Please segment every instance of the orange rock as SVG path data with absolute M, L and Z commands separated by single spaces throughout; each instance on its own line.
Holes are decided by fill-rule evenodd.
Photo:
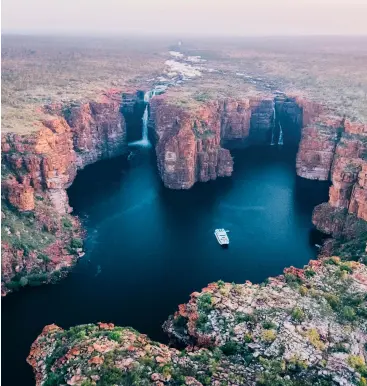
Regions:
M 34 210 L 35 206 L 34 191 L 33 187 L 29 186 L 29 183 L 27 182 L 23 184 L 19 183 L 13 178 L 7 180 L 4 184 L 5 189 L 7 193 L 7 197 L 10 203 L 20 211 L 29 211 Z
M 99 322 L 98 325 L 100 329 L 110 330 L 114 329 L 114 324 L 112 323 L 107 323 Z
M 80 350 L 77 348 L 75 347 L 70 350 L 69 350 L 67 354 L 65 355 L 67 359 L 69 359 L 75 356 L 81 355 L 80 354 Z
M 96 357 L 92 357 L 88 362 L 90 364 L 100 365 L 104 363 L 104 358 L 99 356 L 94 356 Z
M 165 358 L 161 356 L 158 356 L 154 359 L 156 359 L 156 362 L 162 364 L 162 363 L 166 363 L 170 360 L 167 358 Z
M 181 304 L 178 306 L 179 310 L 179 315 L 181 315 L 183 317 L 187 317 L 186 306 L 185 304 Z

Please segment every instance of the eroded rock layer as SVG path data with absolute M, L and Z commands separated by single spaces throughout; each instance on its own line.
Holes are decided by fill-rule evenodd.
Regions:
M 285 146 L 296 145 L 302 135 L 297 156 L 296 168 L 299 175 L 306 178 L 325 180 L 330 179 L 332 183 L 329 204 L 316 211 L 313 219 L 316 226 L 323 232 L 353 237 L 349 228 L 353 218 L 367 220 L 366 174 L 367 134 L 366 125 L 351 123 L 348 119 L 331 118 L 320 105 L 295 96 L 289 97 L 279 96 L 274 99 L 267 95 L 238 98 L 222 98 L 196 103 L 174 104 L 168 94 L 152 98 L 148 126 L 155 145 L 158 169 L 165 187 L 176 189 L 187 189 L 197 182 L 203 182 L 231 175 L 233 170 L 233 161 L 229 150 L 224 147 L 227 143 L 245 145 L 264 145 L 277 144 L 281 138 Z M 42 123 L 39 130 L 27 136 L 8 134 L 2 137 L 3 162 L 3 238 L 3 249 L 6 253 L 3 262 L 3 281 L 10 287 L 19 287 L 22 276 L 41 275 L 42 281 L 50 279 L 50 272 L 69 266 L 81 252 L 80 227 L 78 220 L 71 217 L 66 188 L 73 182 L 78 169 L 104 158 L 120 155 L 125 151 L 126 139 L 125 120 L 122 113 L 129 119 L 141 120 L 140 116 L 146 105 L 143 91 L 130 90 L 124 93 L 120 90 L 108 90 L 99 100 L 76 105 L 48 105 L 44 109 L 55 118 Z M 334 211 L 347 213 L 351 216 L 339 216 L 338 224 L 331 224 Z M 326 216 L 317 215 L 329 208 Z M 36 242 L 28 241 L 35 238 Z
M 220 145 L 228 141 L 237 141 L 250 144 L 270 144 L 271 132 L 274 125 L 274 104 L 273 99 L 257 98 L 232 99 L 228 98 L 207 102 L 193 108 L 171 104 L 164 96 L 154 98 L 151 103 L 151 112 L 150 127 L 154 130 L 156 137 L 156 150 L 158 162 L 158 168 L 165 186 L 175 189 L 188 189 L 196 182 L 203 182 L 216 179 L 218 177 L 231 176 L 233 169 L 233 162 L 229 151 Z
M 42 123 L 39 130 L 28 136 L 21 136 L 13 134 L 7 134 L 2 137 L 2 184 L 3 188 L 2 213 L 2 268 L 3 294 L 12 289 L 16 289 L 27 284 L 35 285 L 55 279 L 63 275 L 61 270 L 71 266 L 82 252 L 81 229 L 78 219 L 71 216 L 66 188 L 70 186 L 76 176 L 77 170 L 98 160 L 122 154 L 125 150 L 125 123 L 120 111 L 121 101 L 121 92 L 111 91 L 103 95 L 99 101 L 91 102 L 76 106 L 46 106 L 47 112 L 53 114 L 54 118 Z
M 47 326 L 33 344 L 27 361 L 34 369 L 37 385 L 49 384 L 88 385 L 126 384 L 147 385 L 291 385 L 362 385 L 366 382 L 367 368 L 365 363 L 367 337 L 366 333 L 367 323 L 366 315 L 367 269 L 365 265 L 356 262 L 342 263 L 339 258 L 333 257 L 311 262 L 303 269 L 290 268 L 285 270 L 284 275 L 270 279 L 263 285 L 225 283 L 220 281 L 209 285 L 199 293 L 194 291 L 189 302 L 179 306 L 179 310 L 165 324 L 164 328 L 174 340 L 186 345 L 186 350 L 180 351 L 152 341 L 132 329 L 117 327 L 109 323 L 78 326 L 65 331 L 54 325 Z

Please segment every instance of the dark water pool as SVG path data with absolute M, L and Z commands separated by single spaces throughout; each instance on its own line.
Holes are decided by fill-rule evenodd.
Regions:
M 188 300 L 190 293 L 220 279 L 231 282 L 261 281 L 270 276 L 280 274 L 284 267 L 291 265 L 300 267 L 316 254 L 315 244 L 318 235 L 312 231 L 311 216 L 313 207 L 327 199 L 328 184 L 300 179 L 295 174 L 295 153 L 285 148 L 265 147 L 234 151 L 235 169 L 233 177 L 195 186 L 190 191 L 172 191 L 165 189 L 157 175 L 154 156 L 149 149 L 136 149 L 134 157 L 129 162 L 122 158 L 97 163 L 81 171 L 69 191 L 70 204 L 85 223 L 88 233 L 86 244 L 87 253 L 67 279 L 56 285 L 33 288 L 7 297 L 2 303 L 2 371 L 3 385 L 34 385 L 32 371 L 25 361 L 30 345 L 46 324 L 55 323 L 63 327 L 89 322 L 106 321 L 121 325 L 129 325 L 157 340 L 166 341 L 161 329 L 162 322 L 177 309 L 177 305 Z M 212 231 L 219 227 L 229 229 L 230 247 L 224 250 L 217 243 Z

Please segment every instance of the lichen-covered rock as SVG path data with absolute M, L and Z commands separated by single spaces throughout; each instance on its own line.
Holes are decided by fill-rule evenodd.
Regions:
M 219 347 L 221 351 L 233 358 L 248 356 L 249 362 L 246 372 L 255 373 L 257 365 L 273 363 L 262 375 L 268 382 L 290 379 L 286 369 L 299 369 L 290 375 L 298 379 L 307 380 L 308 374 L 313 373 L 325 376 L 329 384 L 350 385 L 360 382 L 362 376 L 366 375 L 367 368 L 364 364 L 366 354 L 365 350 L 367 321 L 366 317 L 367 269 L 363 263 L 342 263 L 339 258 L 333 257 L 311 262 L 302 270 L 293 268 L 285 269 L 283 276 L 269 279 L 265 285 L 254 285 L 249 282 L 242 284 L 232 284 L 220 282 L 210 284 L 199 293 L 193 293 L 189 302 L 179 306 L 179 310 L 163 326 L 173 340 L 197 347 Z M 356 356 L 364 365 L 353 369 L 351 363 Z M 283 363 L 277 371 L 276 362 Z M 262 383 L 257 384 L 283 384 L 281 383 Z
M 179 310 L 165 323 L 164 328 L 174 340 L 179 341 L 187 346 L 185 350 L 180 351 L 152 341 L 130 328 L 117 327 L 110 323 L 89 324 L 73 327 L 66 331 L 55 325 L 46 326 L 32 346 L 27 361 L 34 369 L 37 385 L 118 385 L 122 384 L 143 385 L 214 385 L 270 385 L 346 385 L 365 384 L 367 372 L 366 359 L 367 325 L 366 315 L 367 267 L 357 262 L 343 263 L 336 257 L 311 262 L 303 269 L 289 268 L 284 271 L 284 275 L 270 279 L 263 285 L 225 283 L 221 281 L 210 284 L 200 292 L 192 293 L 190 302 L 179 306 Z

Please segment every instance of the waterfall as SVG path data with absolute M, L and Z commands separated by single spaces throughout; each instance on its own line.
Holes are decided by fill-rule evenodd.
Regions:
M 279 122 L 280 133 L 279 136 L 278 145 L 283 145 L 283 132 L 282 127 L 280 121 Z
M 270 144 L 271 146 L 275 145 L 274 140 L 275 131 L 276 123 L 276 113 L 275 106 L 274 104 L 273 111 L 273 124 L 272 131 L 271 144 Z
M 141 144 L 144 145 L 149 145 L 148 132 L 148 104 L 146 104 L 146 105 L 142 119 L 142 137 Z
M 277 122 L 276 111 L 275 105 L 274 104 L 273 111 L 273 123 L 271 143 L 272 146 L 275 145 L 275 141 L 276 127 L 277 126 L 276 123 Z M 280 120 L 278 120 L 279 130 L 279 138 L 277 144 L 278 145 L 283 145 L 283 133 L 282 126 Z
M 149 105 L 150 99 L 154 96 L 156 92 L 154 88 L 153 90 L 147 91 L 144 95 L 144 101 L 146 104 L 142 119 L 142 139 L 138 141 L 133 142 L 128 145 L 130 145 L 134 146 L 151 147 L 151 145 L 148 136 L 148 129 L 149 109 Z

